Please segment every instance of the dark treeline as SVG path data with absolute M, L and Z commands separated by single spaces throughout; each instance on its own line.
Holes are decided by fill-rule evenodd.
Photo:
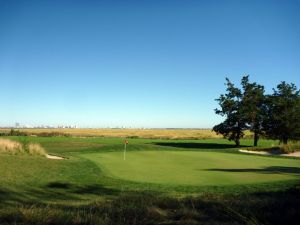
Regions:
M 236 87 L 227 77 L 226 80 L 226 93 L 221 95 L 216 101 L 219 103 L 220 109 L 215 109 L 216 114 L 226 117 L 225 120 L 221 123 L 213 127 L 214 131 L 222 135 L 229 140 L 235 141 L 236 145 L 240 146 L 240 140 L 244 135 L 244 130 L 249 130 L 254 133 L 254 146 L 256 146 L 261 135 L 262 136 L 273 139 L 279 139 L 285 146 L 289 140 L 300 140 L 300 92 L 293 83 L 289 84 L 283 81 L 274 89 L 272 94 L 265 94 L 265 90 L 263 86 L 254 82 L 253 83 L 249 82 L 249 76 L 244 76 L 241 80 L 241 88 Z
M 31 135 L 27 132 L 20 131 L 18 130 L 12 129 L 8 132 L 4 132 L 0 133 L 0 136 L 29 136 Z

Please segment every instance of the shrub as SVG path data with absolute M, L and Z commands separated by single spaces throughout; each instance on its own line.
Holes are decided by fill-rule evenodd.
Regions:
M 17 130 L 11 129 L 7 135 L 8 136 L 27 136 L 30 135 L 26 132 L 24 132 Z
M 60 132 L 42 132 L 34 134 L 39 137 L 70 137 L 71 135 L 66 133 Z

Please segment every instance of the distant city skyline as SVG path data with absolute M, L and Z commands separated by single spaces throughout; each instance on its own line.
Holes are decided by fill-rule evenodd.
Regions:
M 73 1 L 69 0 L 53 1 L 29 1 L 0 1 L 0 74 L 1 90 L 0 113 L 0 126 L 14 126 L 16 122 L 36 126 L 43 124 L 54 126 L 71 124 L 80 127 L 101 127 L 192 128 L 210 128 L 224 119 L 213 112 L 218 106 L 215 99 L 225 92 L 225 76 L 237 85 L 243 75 L 250 74 L 250 81 L 255 81 L 265 86 L 267 94 L 281 81 L 292 82 L 300 89 L 300 12 L 300 1 L 258 0 L 245 1 L 231 0 L 226 1 L 192 0 L 182 1 L 178 0 L 152 1 L 148 0 L 110 1 Z
M 84 128 L 90 129 L 88 128 L 95 129 L 212 129 L 209 127 L 189 128 L 188 127 L 184 128 L 176 127 L 139 127 L 125 126 L 121 126 L 109 127 L 111 126 L 103 127 L 96 126 L 94 127 L 81 127 L 77 125 L 69 125 L 63 124 L 65 125 L 59 124 L 59 125 L 39 124 L 40 125 L 23 124 L 18 122 L 14 123 L 15 124 L 4 126 L 0 126 L 0 128 L 12 128 L 17 129 L 36 128 L 55 129 L 65 128 L 76 129 L 86 129 Z

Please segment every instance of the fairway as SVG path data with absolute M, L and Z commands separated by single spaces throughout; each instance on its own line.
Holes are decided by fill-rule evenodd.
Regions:
M 167 185 L 178 185 L 211 186 L 236 185 L 272 182 L 275 181 L 294 180 L 299 178 L 300 164 L 298 160 L 281 158 L 256 156 L 251 155 L 235 154 L 215 152 L 179 151 L 132 151 L 127 153 L 126 160 L 123 160 L 123 152 L 110 152 L 100 153 L 82 154 L 83 157 L 94 162 L 107 176 L 123 180 L 138 182 L 153 183 Z

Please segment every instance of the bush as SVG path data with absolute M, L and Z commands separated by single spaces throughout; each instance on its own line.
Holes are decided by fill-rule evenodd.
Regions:
M 42 132 L 34 134 L 39 137 L 68 137 L 72 135 L 66 133 L 60 132 Z
M 27 136 L 30 135 L 26 132 L 23 132 L 18 130 L 11 129 L 9 133 L 8 132 L 7 136 Z

